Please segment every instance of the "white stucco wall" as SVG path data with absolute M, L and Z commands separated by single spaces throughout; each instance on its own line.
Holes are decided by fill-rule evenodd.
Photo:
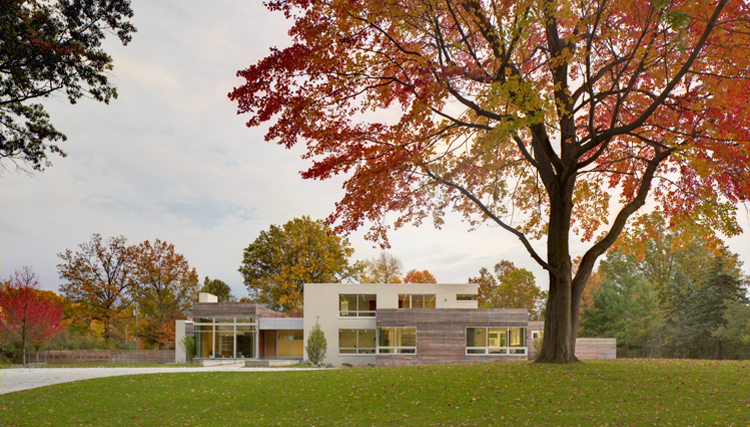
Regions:
M 335 366 L 347 363 L 354 365 L 375 363 L 376 355 L 372 354 L 354 355 L 338 355 L 338 329 L 374 329 L 376 325 L 376 317 L 340 317 L 338 303 L 340 294 L 377 294 L 377 308 L 398 308 L 398 294 L 436 294 L 436 309 L 447 308 L 469 308 L 478 309 L 477 301 L 457 301 L 456 294 L 478 294 L 478 284 L 336 284 L 304 284 L 304 343 L 306 344 L 309 333 L 318 319 L 327 342 L 327 350 L 324 363 L 330 363 Z
M 182 345 L 182 341 L 185 336 L 185 328 L 186 320 L 175 320 L 175 363 L 186 363 L 186 353 L 184 348 Z

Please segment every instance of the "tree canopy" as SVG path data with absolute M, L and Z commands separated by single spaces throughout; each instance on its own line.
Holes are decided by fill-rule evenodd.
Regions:
M 232 302 L 237 301 L 236 297 L 232 293 L 231 288 L 228 284 L 221 280 L 217 279 L 210 279 L 206 275 L 203 285 L 198 292 L 205 292 L 213 294 L 217 297 L 218 302 Z
M 48 152 L 66 155 L 55 143 L 67 138 L 53 126 L 42 104 L 33 103 L 63 91 L 72 105 L 83 96 L 107 103 L 118 95 L 110 79 L 112 59 L 102 48 L 102 43 L 108 34 L 116 35 L 124 46 L 128 43 L 136 29 L 127 19 L 133 16 L 129 0 L 62 0 L 50 1 L 28 0 L 7 0 L 0 3 L 0 98 L 0 159 L 12 161 L 20 168 L 22 163 L 40 171 L 50 164 Z
M 406 273 L 406 274 L 403 278 L 403 283 L 437 283 L 436 279 L 428 270 L 424 270 L 420 271 L 415 269 L 412 269 Z
M 403 270 L 403 265 L 400 259 L 383 250 L 379 255 L 370 259 L 360 262 L 359 266 L 362 270 L 359 278 L 359 282 L 364 283 L 402 283 L 401 275 Z
M 537 287 L 535 277 L 533 273 L 523 268 L 516 268 L 512 262 L 505 260 L 494 265 L 494 274 L 489 272 L 486 268 L 481 268 L 479 277 L 469 278 L 467 282 L 477 284 L 479 288 L 477 297 L 479 306 L 483 308 L 526 308 L 532 320 L 543 320 L 542 303 L 545 293 Z
M 132 263 L 131 292 L 133 300 L 137 303 L 138 309 L 144 316 L 140 332 L 148 343 L 161 347 L 174 346 L 174 319 L 185 318 L 192 308 L 199 287 L 197 271 L 191 268 L 183 255 L 176 252 L 173 245 L 156 239 L 152 245 L 148 240 L 132 248 Z
M 641 225 L 620 236 L 616 249 L 610 250 L 600 264 L 597 275 L 601 282 L 591 290 L 588 300 L 584 303 L 579 328 L 579 336 L 616 337 L 618 342 L 618 354 L 642 357 L 743 358 L 749 353 L 743 343 L 750 339 L 750 330 L 742 328 L 750 319 L 741 317 L 747 312 L 748 302 L 746 295 L 748 280 L 740 268 L 742 264 L 737 255 L 730 252 L 715 238 L 697 238 L 694 227 L 677 224 L 666 232 L 661 214 L 654 213 L 645 217 Z
M 98 234 L 93 234 L 90 242 L 79 244 L 79 250 L 75 253 L 69 249 L 57 255 L 65 262 L 57 265 L 60 278 L 67 282 L 60 285 L 60 292 L 72 305 L 72 310 L 81 318 L 100 321 L 104 326 L 104 340 L 110 339 L 110 328 L 115 318 L 132 303 L 132 299 L 129 293 L 132 273 L 131 251 L 126 244 L 126 238 L 122 236 L 104 239 Z
M 250 113 L 249 127 L 272 121 L 265 137 L 289 148 L 302 141 L 312 165 L 302 176 L 309 179 L 324 179 L 346 174 L 345 194 L 329 218 L 339 233 L 371 223 L 368 237 L 387 245 L 386 230 L 432 217 L 439 227 L 448 208 L 462 212 L 472 226 L 488 220 L 517 237 L 535 261 L 550 273 L 544 342 L 538 361 L 572 362 L 581 296 L 596 261 L 615 241 L 631 217 L 649 201 L 660 207 L 670 220 L 689 217 L 703 227 L 734 235 L 741 231 L 735 218 L 736 204 L 750 197 L 750 29 L 750 5 L 740 0 L 635 0 L 590 2 L 539 0 L 500 2 L 486 0 L 410 1 L 379 0 L 310 2 L 306 0 L 274 0 L 266 5 L 293 20 L 291 47 L 272 50 L 268 56 L 238 73 L 246 82 L 229 93 L 241 113 Z M 571 233 L 590 243 L 574 276 L 571 266 Z M 544 253 L 532 244 L 533 239 L 546 239 Z
M 26 351 L 29 345 L 38 345 L 52 338 L 53 335 L 63 329 L 62 316 L 59 304 L 48 295 L 42 293 L 39 289 L 39 284 L 35 274 L 29 266 L 15 272 L 14 276 L 4 281 L 0 287 L 0 343 L 5 344 L 11 343 L 20 347 L 23 353 L 22 360 L 23 366 L 26 366 Z
M 297 311 L 303 308 L 303 283 L 328 283 L 339 282 L 351 276 L 355 270 L 349 263 L 349 258 L 354 252 L 347 239 L 332 234 L 330 229 L 320 220 L 312 220 L 306 216 L 292 220 L 281 226 L 271 225 L 268 231 L 263 231 L 244 251 L 242 264 L 239 269 L 249 293 L 249 299 L 277 310 L 286 311 Z

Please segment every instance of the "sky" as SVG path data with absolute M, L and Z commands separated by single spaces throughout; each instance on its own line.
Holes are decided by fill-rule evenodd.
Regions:
M 267 55 L 270 47 L 284 48 L 291 42 L 286 33 L 290 25 L 280 13 L 267 11 L 260 1 L 132 0 L 133 22 L 138 31 L 126 48 L 115 39 L 105 42 L 105 48 L 114 59 L 113 79 L 120 96 L 108 105 L 85 99 L 72 106 L 61 95 L 45 102 L 53 124 L 69 138 L 61 146 L 69 157 L 49 156 L 54 164 L 42 173 L 25 174 L 6 164 L 0 180 L 0 277 L 5 279 L 26 264 L 34 269 L 43 289 L 59 291 L 58 254 L 89 241 L 93 234 L 127 237 L 128 245 L 158 239 L 172 243 L 202 278 L 206 276 L 228 282 L 237 298 L 248 294 L 239 271 L 243 250 L 268 228 L 305 215 L 321 220 L 330 214 L 343 195 L 343 180 L 311 181 L 301 179 L 299 172 L 308 168 L 300 147 L 288 150 L 264 140 L 264 128 L 246 128 L 247 115 L 236 115 L 236 104 L 228 100 L 227 93 L 244 82 L 234 75 Z M 392 233 L 390 254 L 402 260 L 404 271 L 428 269 L 441 283 L 463 283 L 504 258 L 532 271 L 541 287 L 546 289 L 547 276 L 512 235 L 490 224 L 471 232 L 458 216 L 449 214 L 444 227 L 438 230 L 427 223 L 418 228 L 408 226 Z M 352 260 L 372 258 L 381 252 L 363 237 L 366 230 L 360 230 L 347 237 L 355 252 Z M 730 250 L 737 252 L 750 270 L 750 239 L 746 233 L 728 240 Z M 742 208 L 738 223 L 746 230 L 750 228 L 750 215 Z M 585 245 L 573 245 L 573 256 L 584 254 Z M 532 242 L 538 252 L 545 253 L 543 242 Z

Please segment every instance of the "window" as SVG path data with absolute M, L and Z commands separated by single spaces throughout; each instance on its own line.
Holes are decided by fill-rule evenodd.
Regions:
M 376 350 L 376 336 L 375 329 L 339 329 L 339 354 L 375 354 Z
M 378 354 L 416 354 L 416 327 L 382 327 L 378 329 L 378 346 L 377 350 Z
M 399 298 L 398 308 L 436 308 L 436 295 L 434 294 L 419 295 L 415 294 L 401 294 L 397 297 Z
M 216 358 L 220 357 L 231 358 L 254 358 L 256 354 L 256 334 L 257 324 L 255 318 L 242 317 L 236 318 L 215 318 L 196 318 L 194 326 L 194 330 L 196 345 L 196 358 Z
M 476 301 L 477 299 L 477 294 L 457 294 L 456 297 L 457 301 Z
M 485 327 L 471 328 L 466 328 L 466 354 L 473 355 L 480 355 L 491 354 L 498 355 L 507 354 L 514 355 L 516 354 L 521 355 L 526 354 L 526 328 Z
M 531 338 L 534 339 L 538 339 L 542 338 L 543 334 L 543 331 L 533 330 L 531 332 Z
M 339 294 L 339 315 L 342 317 L 375 317 L 377 307 L 376 300 L 376 295 L 372 294 Z

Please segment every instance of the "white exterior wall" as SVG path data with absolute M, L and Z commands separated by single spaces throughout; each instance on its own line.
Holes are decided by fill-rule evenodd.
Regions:
M 449 308 L 459 308 L 478 309 L 477 301 L 457 301 L 456 294 L 478 294 L 478 285 L 474 284 L 304 284 L 304 340 L 305 346 L 310 332 L 318 319 L 327 342 L 327 350 L 324 362 L 337 366 L 347 362 L 352 365 L 367 364 L 375 364 L 376 354 L 351 355 L 338 355 L 338 329 L 376 329 L 376 317 L 339 317 L 339 294 L 377 294 L 377 308 L 398 308 L 398 294 L 436 294 L 436 309 Z M 304 358 L 308 358 L 305 351 Z
M 175 320 L 175 363 L 186 363 L 186 353 L 181 341 L 185 338 L 185 328 L 186 320 Z

